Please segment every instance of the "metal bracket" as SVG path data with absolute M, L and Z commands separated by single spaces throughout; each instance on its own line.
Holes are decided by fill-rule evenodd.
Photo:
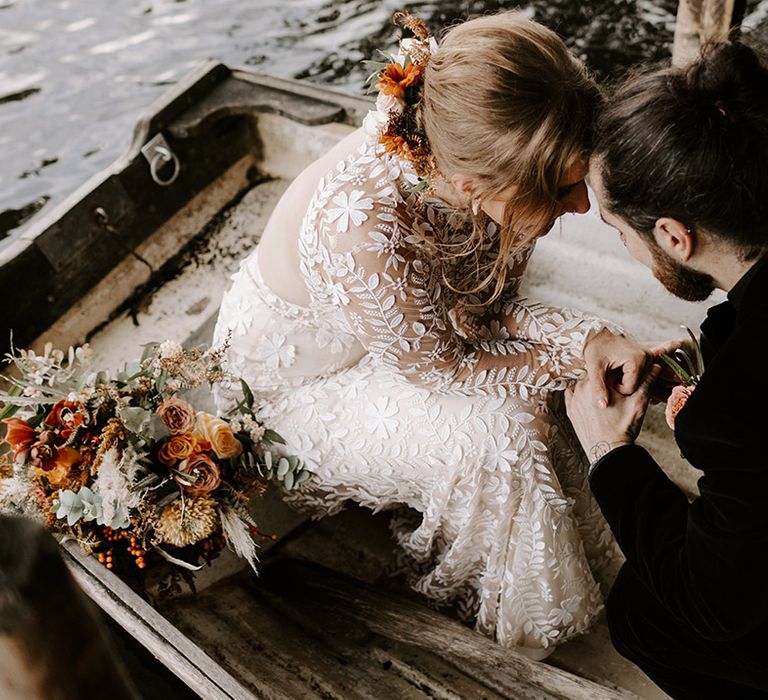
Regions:
M 141 152 L 149 163 L 151 176 L 155 183 L 161 186 L 167 186 L 173 183 L 178 177 L 180 170 L 180 163 L 178 158 L 173 152 L 167 142 L 162 133 L 158 133 L 141 148 Z M 173 162 L 173 172 L 168 178 L 162 178 L 159 173 L 160 168 L 169 162 Z

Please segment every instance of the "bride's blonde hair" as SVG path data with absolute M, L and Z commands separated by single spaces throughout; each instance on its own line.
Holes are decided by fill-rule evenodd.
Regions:
M 447 30 L 425 69 L 419 119 L 427 137 L 439 172 L 446 180 L 457 173 L 474 179 L 473 199 L 483 201 L 513 186 L 515 191 L 507 206 L 497 242 L 498 254 L 492 266 L 447 281 L 458 293 L 471 294 L 488 289 L 496 281 L 488 303 L 501 293 L 511 259 L 552 221 L 556 213 L 559 184 L 576 160 L 587 157 L 591 147 L 592 127 L 600 101 L 600 92 L 584 65 L 573 57 L 557 34 L 517 12 L 506 12 L 467 21 Z M 478 260 L 480 249 L 487 247 L 483 217 L 469 208 L 468 214 L 473 220 L 473 234 L 459 246 L 440 246 L 449 257 L 469 256 Z

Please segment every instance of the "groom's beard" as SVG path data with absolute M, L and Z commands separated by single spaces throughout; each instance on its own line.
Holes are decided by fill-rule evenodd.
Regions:
M 678 297 L 688 301 L 702 301 L 708 298 L 715 289 L 714 279 L 709 275 L 692 270 L 687 268 L 667 254 L 657 245 L 651 243 L 649 247 L 654 263 L 653 274 L 669 292 Z

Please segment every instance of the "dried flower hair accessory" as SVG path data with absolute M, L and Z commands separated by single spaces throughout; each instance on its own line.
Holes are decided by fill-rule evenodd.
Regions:
M 418 121 L 418 109 L 421 98 L 425 69 L 438 46 L 423 21 L 406 11 L 400 11 L 393 16 L 393 22 L 413 32 L 414 37 L 402 39 L 398 53 L 390 55 L 381 53 L 387 58 L 386 62 L 367 61 L 376 69 L 368 79 L 371 91 L 378 91 L 375 111 L 370 113 L 364 126 L 369 134 L 376 137 L 383 148 L 381 153 L 391 153 L 412 163 L 419 179 L 414 183 L 416 191 L 427 189 L 427 177 L 437 170 L 428 140 Z
M 661 358 L 680 380 L 681 384 L 674 387 L 670 396 L 667 401 L 665 413 L 666 421 L 670 428 L 674 430 L 677 416 L 685 405 L 700 381 L 704 371 L 704 363 L 699 341 L 688 327 L 682 326 L 687 332 L 692 342 L 690 353 L 681 348 L 674 351 L 672 355 L 662 354 Z

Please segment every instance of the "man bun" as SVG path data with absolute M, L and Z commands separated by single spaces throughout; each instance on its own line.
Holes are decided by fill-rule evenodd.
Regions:
M 634 73 L 613 91 L 598 121 L 596 151 L 607 208 L 628 222 L 635 230 L 649 238 L 659 217 L 670 216 L 690 227 L 708 231 L 741 250 L 746 258 L 752 258 L 768 246 L 768 71 L 758 52 L 736 40 L 706 45 L 697 60 L 685 69 L 671 67 Z

